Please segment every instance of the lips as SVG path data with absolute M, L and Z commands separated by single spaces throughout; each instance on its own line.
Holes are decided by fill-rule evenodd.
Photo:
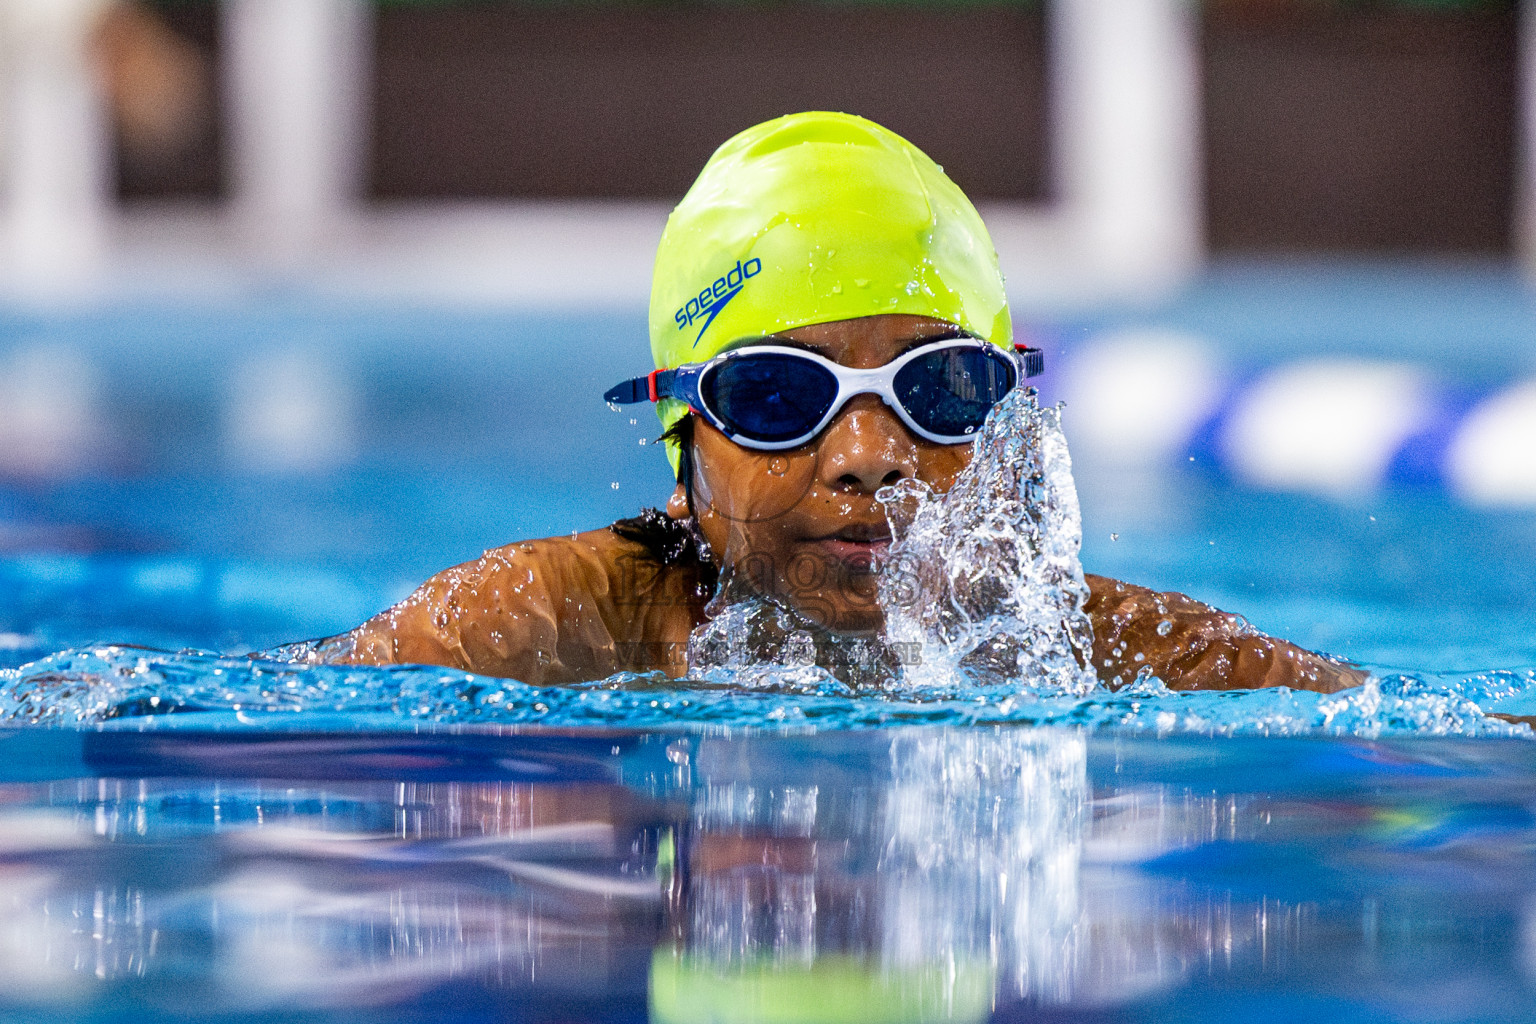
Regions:
M 891 541 L 891 536 L 888 524 L 881 522 L 864 524 L 847 524 L 835 531 L 813 539 L 809 542 L 831 557 L 855 567 L 867 570 L 873 562 L 885 553 Z
M 836 540 L 854 543 L 889 543 L 891 536 L 888 524 L 884 522 L 865 524 L 849 524 L 835 531 L 822 536 L 817 540 Z

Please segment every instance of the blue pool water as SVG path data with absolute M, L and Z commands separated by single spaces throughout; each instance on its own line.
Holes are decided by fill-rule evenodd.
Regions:
M 1168 694 L 1153 684 L 1074 697 L 949 694 L 852 695 L 825 681 L 777 676 L 767 687 L 629 678 L 542 690 L 435 669 L 329 670 L 245 655 L 354 626 L 438 569 L 513 539 L 591 528 L 665 499 L 669 484 L 647 420 L 607 411 L 595 396 L 633 367 L 614 355 L 616 337 L 641 354 L 644 320 L 633 311 L 554 314 L 368 309 L 280 294 L 253 306 L 13 314 L 0 325 L 0 352 L 62 345 L 94 365 L 96 416 L 110 444 L 66 474 L 0 483 L 0 897 L 0 1020 L 306 1020 L 1525 1020 L 1536 1006 L 1536 924 L 1532 905 L 1536 748 L 1530 729 L 1482 713 L 1536 714 L 1536 513 L 1470 508 L 1429 480 L 1336 497 L 1254 492 L 1205 455 L 1137 475 L 1078 460 L 1087 570 L 1195 595 L 1288 639 L 1372 666 L 1379 681 L 1352 694 Z M 1367 355 L 1461 339 L 1476 387 L 1530 370 L 1524 294 L 1487 276 L 1424 273 L 1421 279 L 1221 279 L 1161 312 L 1114 311 L 1042 324 L 1040 334 L 1069 355 L 1076 334 L 1143 319 L 1220 333 L 1255 361 L 1334 344 Z M 352 390 L 320 393 L 353 411 L 335 447 L 287 462 L 238 438 L 239 381 L 296 353 Z
M 1059 729 L 914 729 L 799 734 L 701 735 L 481 730 L 327 733 L 212 733 L 196 730 L 21 731 L 0 737 L 0 867 L 6 878 L 0 946 L 0 1012 L 6 1020 L 683 1021 L 873 1020 L 1048 1021 L 1521 1021 L 1536 1007 L 1531 744 L 1525 741 L 1138 738 Z

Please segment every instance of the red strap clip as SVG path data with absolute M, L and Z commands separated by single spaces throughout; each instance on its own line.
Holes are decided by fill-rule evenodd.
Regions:
M 649 400 L 654 403 L 659 400 L 656 382 L 657 374 L 663 371 L 659 368 L 650 372 L 647 377 Z

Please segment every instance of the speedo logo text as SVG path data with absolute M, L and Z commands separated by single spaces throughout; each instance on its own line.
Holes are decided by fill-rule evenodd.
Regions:
M 709 326 L 724 307 L 740 292 L 746 281 L 758 275 L 762 268 L 760 259 L 754 257 L 744 263 L 739 260 L 727 274 L 717 279 L 676 311 L 675 318 L 680 330 L 689 328 L 697 321 L 703 321 L 694 342 L 696 347 Z

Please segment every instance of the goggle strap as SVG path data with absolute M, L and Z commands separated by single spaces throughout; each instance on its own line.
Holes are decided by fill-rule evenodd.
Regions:
M 603 398 L 607 403 L 623 405 L 633 404 L 649 400 L 649 387 L 651 378 L 647 376 L 634 378 L 614 386 L 604 393 Z
M 679 397 L 674 393 L 673 385 L 678 375 L 678 369 L 659 369 L 654 371 L 648 376 L 650 400 L 655 402 L 665 398 Z
M 634 404 L 646 401 L 656 402 L 663 398 L 674 397 L 671 388 L 678 371 L 658 369 L 653 371 L 645 376 L 634 378 L 616 385 L 603 394 L 604 400 L 614 404 Z
M 1043 350 L 1016 343 L 1014 349 L 1019 358 L 1024 377 L 1028 378 L 1040 375 L 1044 370 L 1044 361 Z

